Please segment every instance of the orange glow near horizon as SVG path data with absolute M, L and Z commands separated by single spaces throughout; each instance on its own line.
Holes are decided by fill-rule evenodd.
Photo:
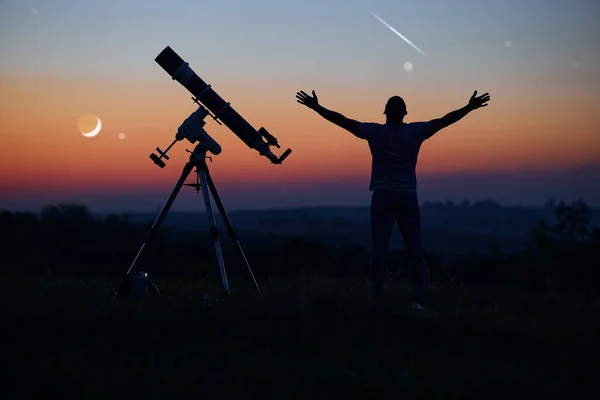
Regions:
M 0 159 L 0 190 L 26 190 L 31 187 L 53 191 L 99 187 L 130 191 L 158 185 L 172 186 L 189 156 L 184 150 L 194 146 L 186 141 L 175 144 L 165 168 L 161 170 L 147 157 L 158 147 L 164 150 L 174 138 L 178 126 L 195 108 L 188 91 L 166 76 L 157 81 L 97 80 L 3 76 L 0 80 L 0 130 L 3 155 Z M 580 104 L 561 104 L 555 100 L 560 94 L 549 94 L 550 98 L 539 100 L 537 92 L 515 100 L 506 92 L 493 93 L 489 108 L 479 110 L 433 137 L 423 145 L 418 167 L 418 175 L 442 175 L 462 172 L 548 170 L 593 163 L 600 159 L 599 120 L 593 103 L 583 97 Z M 295 91 L 313 89 L 276 81 L 245 83 L 229 81 L 225 83 L 212 82 L 213 88 L 256 129 L 263 126 L 278 139 L 282 149 L 273 149 L 278 156 L 289 146 L 293 152 L 283 165 L 273 165 L 254 150 L 250 149 L 227 128 L 207 118 L 206 130 L 221 144 L 223 151 L 209 166 L 219 184 L 284 182 L 307 183 L 360 180 L 367 185 L 371 160 L 367 143 L 331 124 L 295 101 Z M 324 106 L 357 120 L 383 122 L 383 105 L 391 93 L 380 86 L 343 88 L 331 85 L 315 89 Z M 433 87 L 420 93 L 405 93 L 409 111 L 407 122 L 433 119 L 464 105 L 472 92 L 465 90 L 451 95 L 431 96 Z M 81 135 L 78 120 L 88 113 L 102 119 L 103 129 L 97 137 L 87 139 Z M 530 109 L 531 101 L 546 104 L 536 112 Z M 127 134 L 125 139 L 118 139 L 121 132 Z

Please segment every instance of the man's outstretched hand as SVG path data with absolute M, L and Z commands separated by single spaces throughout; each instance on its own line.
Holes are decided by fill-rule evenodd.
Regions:
M 311 109 L 315 110 L 319 104 L 317 96 L 314 90 L 312 92 L 312 97 L 307 94 L 303 91 L 297 92 L 296 96 L 297 100 L 297 102 L 306 106 Z
M 477 91 L 475 91 L 471 97 L 468 104 L 470 108 L 474 110 L 488 105 L 487 103 L 490 99 L 489 93 L 486 93 L 478 97 L 476 97 Z

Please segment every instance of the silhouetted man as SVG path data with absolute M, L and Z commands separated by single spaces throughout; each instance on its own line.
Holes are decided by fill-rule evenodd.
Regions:
M 421 309 L 425 297 L 426 279 L 426 269 L 421 247 L 421 232 L 420 209 L 417 193 L 416 166 L 419 151 L 423 142 L 440 130 L 460 120 L 470 112 L 481 107 L 485 107 L 490 99 L 488 92 L 476 98 L 477 90 L 473 93 L 467 105 L 440 118 L 425 122 L 404 123 L 404 118 L 407 114 L 405 102 L 400 96 L 394 96 L 389 99 L 385 107 L 386 123 L 363 123 L 347 118 L 341 114 L 327 109 L 319 104 L 314 89 L 311 97 L 302 90 L 296 94 L 297 101 L 315 111 L 329 121 L 347 130 L 358 138 L 367 140 L 372 156 L 372 166 L 370 189 L 373 193 L 370 208 L 372 247 L 370 267 L 371 291 L 374 300 L 380 305 L 383 301 L 383 288 L 387 275 L 387 262 L 390 237 L 395 222 L 397 223 L 402 235 L 411 271 L 414 299 L 413 308 Z

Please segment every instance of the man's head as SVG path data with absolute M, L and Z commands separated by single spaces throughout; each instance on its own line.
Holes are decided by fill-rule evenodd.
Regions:
M 405 115 L 407 115 L 406 105 L 403 99 L 399 96 L 391 96 L 387 102 L 385 108 L 384 113 L 388 122 L 395 122 L 402 121 Z

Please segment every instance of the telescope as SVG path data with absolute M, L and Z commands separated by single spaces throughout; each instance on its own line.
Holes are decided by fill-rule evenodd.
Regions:
M 150 158 L 161 168 L 165 168 L 165 160 L 169 159 L 167 153 L 176 142 L 186 139 L 193 144 L 197 143 L 190 156 L 189 160 L 185 165 L 179 178 L 147 234 L 143 243 L 127 272 L 121 288 L 114 295 L 124 291 L 127 282 L 136 282 L 135 277 L 147 278 L 147 273 L 136 270 L 136 263 L 146 247 L 155 236 L 183 185 L 195 188 L 198 193 L 202 192 L 204 200 L 210 235 L 214 245 L 225 292 L 230 293 L 229 284 L 223 258 L 215 215 L 212 205 L 213 200 L 221 216 L 228 234 L 235 244 L 240 255 L 247 267 L 256 288 L 260 293 L 260 288 L 237 237 L 237 233 L 220 198 L 206 162 L 208 152 L 217 155 L 221 153 L 221 147 L 204 129 L 206 116 L 210 115 L 220 125 L 219 119 L 249 147 L 258 151 L 261 155 L 266 157 L 274 164 L 280 164 L 292 151 L 288 148 L 279 158 L 270 150 L 270 146 L 280 147 L 277 139 L 263 127 L 257 131 L 243 118 L 189 67 L 168 45 L 155 59 L 158 64 L 193 95 L 192 99 L 199 108 L 188 116 L 179 127 L 175 139 L 166 150 L 156 149 L 160 155 L 151 154 Z M 196 183 L 183 183 L 195 167 Z
M 278 140 L 263 127 L 257 130 L 244 119 L 230 104 L 223 99 L 212 89 L 211 85 L 204 82 L 174 50 L 168 46 L 154 59 L 173 79 L 177 81 L 193 95 L 192 100 L 200 107 L 197 113 L 193 114 L 181 126 L 175 141 L 164 151 L 157 148 L 160 157 L 154 154 L 149 157 L 163 169 L 164 163 L 161 158 L 169 159 L 166 153 L 178 140 L 185 138 L 194 143 L 194 138 L 189 136 L 187 132 L 195 132 L 195 135 L 205 135 L 210 138 L 201 128 L 204 124 L 203 118 L 210 115 L 217 123 L 221 124 L 220 120 L 249 147 L 258 151 L 261 155 L 266 157 L 274 164 L 281 164 L 292 151 L 288 148 L 279 158 L 272 152 L 270 146 L 280 147 Z M 213 139 L 214 150 L 220 151 L 220 147 Z M 204 104 L 205 108 L 201 106 L 200 102 Z M 209 148 L 212 153 L 216 155 L 213 151 Z

